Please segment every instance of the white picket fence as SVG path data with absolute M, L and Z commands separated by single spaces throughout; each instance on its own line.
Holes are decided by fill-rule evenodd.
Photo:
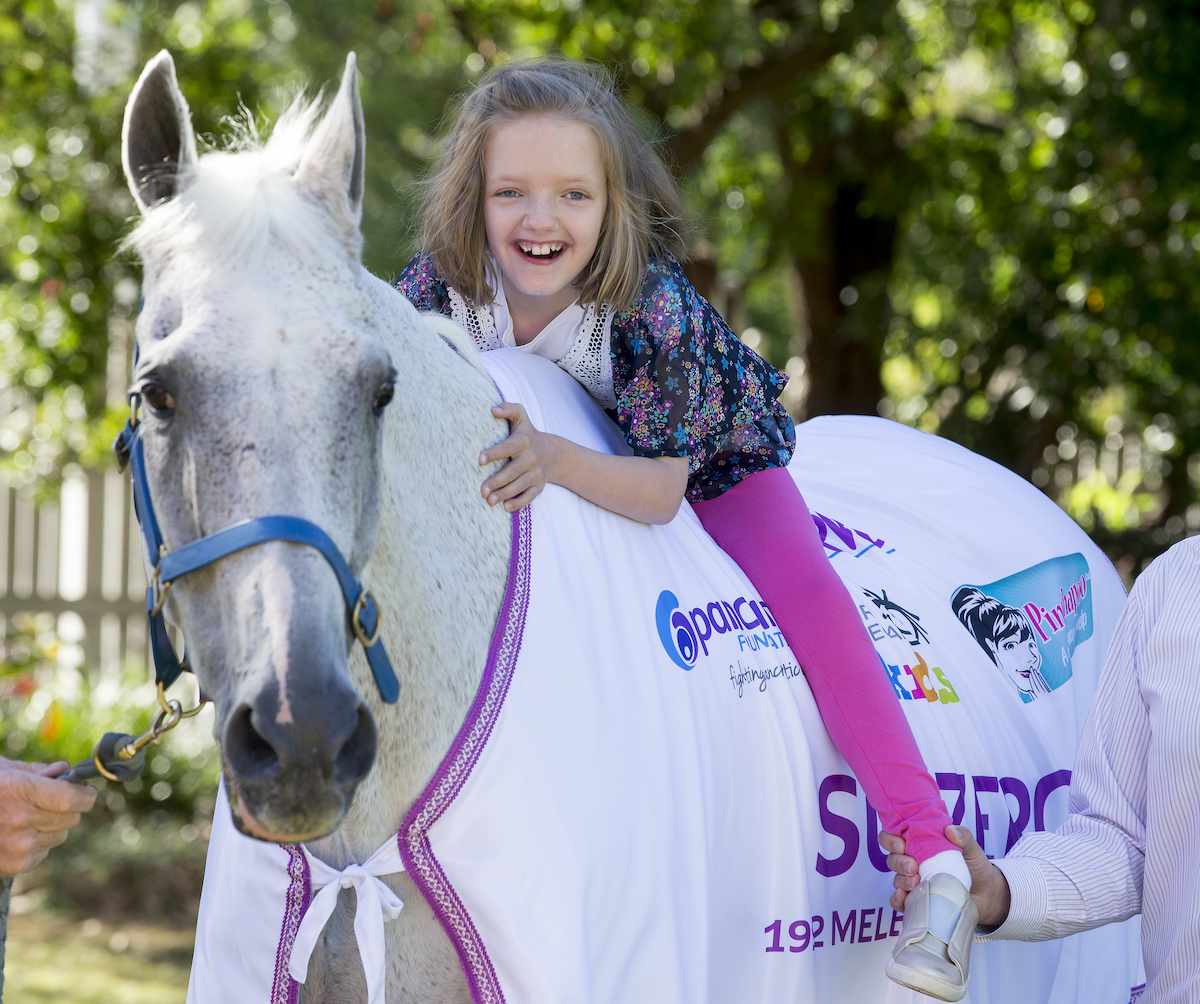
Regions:
M 144 664 L 146 640 L 145 599 L 146 582 L 128 475 L 109 469 L 88 471 L 69 467 L 57 499 L 38 504 L 31 495 L 0 483 L 0 637 L 11 637 L 17 615 L 30 614 L 52 618 L 59 643 L 59 664 L 84 665 L 103 674 L 118 673 L 124 663 Z M 132 338 L 132 325 L 126 316 L 113 316 L 109 323 L 110 345 L 107 372 L 108 404 L 121 404 L 129 378 L 128 346 Z M 129 289 L 120 290 L 128 304 L 137 303 L 138 287 L 130 278 Z
M 8 488 L 0 489 L 0 615 L 7 634 L 19 613 L 53 615 L 60 643 L 59 662 L 85 665 L 104 674 L 118 672 L 124 661 L 144 662 L 146 626 L 144 609 L 146 583 L 127 475 L 112 470 L 79 472 L 64 479 L 59 499 L 37 505 L 29 495 Z

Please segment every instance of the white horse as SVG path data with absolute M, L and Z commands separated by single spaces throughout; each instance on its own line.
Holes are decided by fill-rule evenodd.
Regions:
M 149 63 L 131 96 L 124 128 L 124 163 L 143 220 L 130 239 L 144 263 L 144 305 L 136 327 L 140 355 L 133 386 L 143 394 L 142 434 L 154 503 L 169 549 L 244 518 L 286 512 L 324 527 L 385 610 L 386 638 L 404 693 L 399 704 L 383 705 L 345 616 L 343 602 L 322 558 L 309 547 L 275 542 L 242 552 L 179 581 L 168 594 L 167 617 L 186 628 L 190 664 L 217 710 L 215 732 L 240 827 L 256 836 L 289 842 L 307 838 L 311 851 L 338 867 L 367 855 L 392 833 L 450 745 L 477 688 L 507 578 L 511 517 L 481 499 L 479 453 L 507 433 L 488 411 L 500 398 L 467 344 L 460 354 L 429 329 L 409 303 L 360 266 L 364 133 L 353 56 L 330 109 L 307 143 L 314 109 L 293 110 L 258 151 L 197 156 L 188 110 L 165 51 Z M 409 907 L 387 932 L 391 979 L 406 986 L 406 1000 L 438 1003 L 469 1000 L 457 958 L 444 932 L 405 876 L 390 880 Z M 305 1000 L 358 1000 L 364 986 L 352 932 L 353 895 L 347 892 L 309 971 Z M 452 622 L 441 613 L 452 595 L 457 615 Z
M 166 596 L 166 615 L 186 633 L 190 663 L 216 708 L 216 732 L 236 827 L 259 840 L 304 845 L 310 854 L 339 870 L 385 846 L 445 759 L 477 694 L 508 581 L 513 519 L 481 499 L 478 455 L 508 431 L 489 414 L 500 395 L 472 346 L 452 324 L 428 321 L 360 264 L 364 142 L 353 55 L 327 113 L 299 106 L 283 117 L 268 142 L 199 157 L 171 59 L 164 52 L 148 64 L 129 101 L 124 132 L 125 168 L 143 219 L 129 240 L 144 262 L 144 308 L 138 320 L 136 373 L 147 478 L 168 552 L 246 518 L 287 514 L 324 529 L 379 602 L 386 642 L 403 689 L 398 704 L 384 704 L 358 645 L 338 586 L 314 548 L 274 541 L 247 548 L 176 581 Z M 724 823 L 703 839 L 734 841 L 726 864 L 664 843 L 644 874 L 662 874 L 681 861 L 704 877 L 666 906 L 645 902 L 641 919 L 585 959 L 569 991 L 516 996 L 538 1001 L 633 999 L 611 990 L 615 970 L 645 975 L 666 962 L 646 949 L 665 910 L 703 933 L 670 929 L 659 943 L 696 953 L 704 993 L 671 1000 L 750 1000 L 718 957 L 732 945 L 745 966 L 767 967 L 754 1000 L 831 999 L 830 974 L 850 974 L 862 999 L 904 1001 L 913 997 L 883 980 L 882 959 L 898 918 L 884 916 L 879 857 L 863 849 L 858 788 L 835 756 L 796 668 L 747 661 L 726 681 L 692 668 L 718 641 L 699 594 L 676 611 L 674 593 L 654 590 L 649 606 L 650 645 L 672 675 L 655 679 L 656 695 L 691 687 L 676 704 L 635 709 L 648 736 L 689 700 L 735 708 L 745 735 L 775 729 L 771 700 L 790 718 L 803 762 L 793 784 L 800 809 L 755 816 L 743 799 L 751 780 L 736 776 L 727 802 L 699 811 Z M 913 642 L 881 621 L 876 637 L 893 682 L 928 756 L 941 743 L 957 822 L 972 796 L 979 835 L 991 825 L 989 850 L 1054 817 L 1099 661 L 1079 684 L 1027 706 L 997 673 L 934 589 L 921 609 L 924 633 L 962 634 L 954 663 L 926 664 Z M 385 882 L 407 905 L 385 929 L 387 1000 L 394 1004 L 461 1004 L 472 999 L 460 952 L 411 878 L 392 873 Z M 1086 975 L 1106 959 L 1136 983 L 1136 932 L 1123 927 L 1106 940 L 1078 941 L 1061 956 L 995 945 L 976 965 L 977 1001 L 1016 999 L 1008 981 L 1033 972 L 1040 1001 L 1071 1001 L 1069 966 Z M 354 929 L 355 893 L 343 888 L 299 989 L 301 1002 L 363 1001 L 368 990 Z M 1062 558 L 1089 588 L 1086 624 L 1074 605 L 1053 623 L 1072 623 L 1070 645 L 1048 636 L 1068 680 L 1076 639 L 1092 636 L 1092 594 L 1097 595 L 1094 648 L 1104 643 L 1123 594 L 1110 571 L 1075 554 Z M 869 597 L 884 585 L 896 597 L 898 581 L 871 570 L 885 552 L 883 534 L 818 520 L 843 577 Z M 941 489 L 914 488 L 917 502 L 952 491 L 967 469 L 954 448 L 887 425 L 889 443 L 870 458 L 875 467 L 925 451 L 918 468 L 941 468 Z M 996 473 L 1033 519 L 1011 533 L 1014 555 L 1045 521 L 1064 531 L 1063 550 L 1097 552 L 1036 490 Z M 686 507 L 675 528 L 644 528 L 577 503 L 590 530 L 649 549 L 694 532 Z M 686 795 L 662 762 L 625 764 L 607 808 L 618 809 L 622 783 L 653 807 Z M 565 634 L 541 654 L 539 665 L 552 674 L 559 650 L 586 665 L 589 644 Z M 556 369 L 562 413 L 601 416 Z M 583 863 L 573 887 L 611 896 L 615 886 Z M 900 553 L 912 595 L 931 576 Z M 710 563 L 729 584 L 737 572 L 704 541 Z M 494 945 L 513 929 L 512 917 L 492 911 Z M 638 841 L 658 841 L 657 820 L 643 810 Z M 618 736 L 595 777 L 621 758 Z M 828 910 L 805 891 L 819 886 L 833 896 Z M 656 803 L 640 779 L 652 773 L 663 795 Z M 1007 496 L 987 518 L 1004 529 Z M 921 513 L 927 541 L 946 534 Z M 736 909 L 720 909 L 718 892 L 736 899 Z M 532 921 L 541 903 L 516 904 Z M 708 914 L 689 913 L 692 894 Z M 749 654 L 761 635 L 742 635 Z M 590 985 L 602 976 L 609 996 Z

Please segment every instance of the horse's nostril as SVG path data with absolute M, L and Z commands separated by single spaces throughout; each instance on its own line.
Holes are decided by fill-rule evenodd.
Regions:
M 240 777 L 247 780 L 257 780 L 280 771 L 280 758 L 272 744 L 260 734 L 253 724 L 251 707 L 243 705 L 234 712 L 227 728 L 224 752 L 229 767 Z
M 289 777 L 305 777 L 308 783 L 318 786 L 332 781 L 336 788 L 352 791 L 372 767 L 377 750 L 377 731 L 371 711 L 353 690 L 347 687 L 340 693 L 323 694 L 320 701 L 299 699 L 295 694 L 292 701 L 296 721 L 279 723 L 266 716 L 255 716 L 251 705 L 243 705 L 233 712 L 226 729 L 223 753 L 226 765 L 244 787 L 246 783 L 267 784 L 288 783 Z
M 372 714 L 364 703 L 358 707 L 356 727 L 336 755 L 334 762 L 334 775 L 339 781 L 357 783 L 371 770 L 377 749 L 377 734 Z

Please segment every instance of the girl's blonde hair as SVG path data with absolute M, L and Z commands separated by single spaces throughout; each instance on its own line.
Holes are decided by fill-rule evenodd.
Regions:
M 581 280 L 580 302 L 608 304 L 619 310 L 631 305 L 640 288 L 643 270 L 652 254 L 668 252 L 684 257 L 688 227 L 677 185 L 657 154 L 640 134 L 607 73 L 595 65 L 558 58 L 507 62 L 491 69 L 465 98 L 433 171 L 425 183 L 420 211 L 420 241 L 448 283 L 476 307 L 489 304 L 494 298 L 486 277 L 486 239 L 483 214 L 485 155 L 491 132 L 497 125 L 532 115 L 553 115 L 590 126 L 599 142 L 607 183 L 607 208 L 596 250 Z

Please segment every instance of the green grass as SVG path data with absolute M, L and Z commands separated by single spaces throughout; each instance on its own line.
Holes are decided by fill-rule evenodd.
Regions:
M 45 909 L 10 916 L 4 978 L 4 1004 L 181 1004 L 185 1000 L 194 936 L 193 929 L 133 924 L 109 925 L 96 920 L 80 921 Z

